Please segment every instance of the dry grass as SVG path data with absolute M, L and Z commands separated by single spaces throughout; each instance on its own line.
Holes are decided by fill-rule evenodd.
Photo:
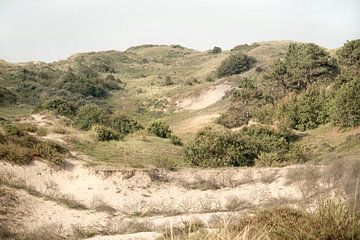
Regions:
M 211 229 L 207 226 L 195 232 L 177 235 L 175 231 L 170 231 L 170 235 L 166 232 L 162 239 L 177 239 L 196 240 L 200 239 L 209 240 L 228 240 L 232 239 L 237 240 L 269 240 L 280 240 L 287 239 L 291 240 L 300 239 L 308 240 L 313 239 L 344 240 L 353 239 L 360 239 L 360 216 L 354 212 L 345 204 L 327 201 L 320 204 L 317 210 L 313 212 L 308 212 L 303 210 L 286 207 L 275 208 L 263 210 L 250 217 L 246 217 L 242 219 L 228 219 L 228 221 L 223 221 L 219 228 L 215 229 Z

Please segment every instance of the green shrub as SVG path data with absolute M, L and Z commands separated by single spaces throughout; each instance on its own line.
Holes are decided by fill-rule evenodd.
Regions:
M 336 94 L 334 101 L 332 112 L 332 119 L 335 125 L 342 127 L 354 127 L 360 125 L 360 77 L 356 77 L 351 81 L 345 84 L 340 88 Z
M 256 147 L 251 138 L 242 136 L 232 132 L 215 132 L 208 128 L 197 133 L 195 139 L 185 148 L 185 154 L 190 163 L 195 166 L 210 167 L 239 166 L 250 166 L 254 164 L 254 160 L 257 156 Z
M 52 99 L 45 102 L 42 107 L 45 109 L 47 109 L 61 115 L 71 117 L 75 116 L 77 111 L 77 107 L 71 102 L 67 100 L 59 98 L 54 98 L 56 99 Z
M 288 130 L 284 129 L 276 130 L 268 127 L 254 126 L 250 126 L 242 129 L 236 132 L 228 131 L 218 132 L 220 131 L 214 131 L 208 128 L 197 133 L 195 138 L 186 148 L 185 153 L 190 163 L 196 166 L 212 167 L 227 166 L 250 166 L 254 164 L 256 159 L 261 158 L 263 162 L 262 164 L 281 165 L 288 160 L 288 154 L 293 151 L 294 146 L 293 142 L 297 140 L 297 137 Z M 298 162 L 303 160 L 296 158 L 291 158 L 293 162 Z M 265 156 L 267 158 L 271 157 L 271 159 L 264 160 Z
M 101 107 L 92 104 L 88 104 L 80 108 L 77 114 L 74 119 L 74 124 L 78 127 L 83 130 L 90 130 L 93 125 L 98 124 L 107 126 L 109 125 L 110 113 L 105 109 Z
M 104 141 L 115 140 L 119 139 L 119 135 L 113 130 L 110 128 L 100 125 L 96 125 L 94 127 L 93 126 L 96 137 L 96 140 L 99 141 Z
M 330 56 L 324 49 L 312 43 L 300 44 L 292 43 L 289 47 L 286 55 L 283 60 L 276 60 L 268 73 L 266 74 L 267 78 L 274 80 L 278 85 L 285 89 L 303 89 L 308 85 L 319 80 L 332 76 L 337 73 L 337 67 L 334 60 Z
M 237 53 L 231 55 L 223 61 L 220 65 L 217 70 L 217 76 L 219 77 L 223 77 L 230 76 L 235 74 L 239 74 L 248 70 L 253 66 L 256 61 L 255 58 L 247 56 L 247 55 L 241 53 Z
M 278 118 L 289 127 L 295 129 L 303 131 L 316 128 L 320 125 L 326 123 L 330 121 L 330 109 L 331 97 L 326 91 L 326 90 L 316 86 L 312 86 L 302 93 L 294 96 L 290 98 L 290 100 L 280 105 L 278 111 Z
M 0 87 L 0 106 L 3 105 L 12 104 L 16 103 L 17 99 L 17 96 L 6 88 Z
M 121 135 L 126 135 L 142 129 L 144 129 L 144 127 L 140 125 L 137 121 L 131 118 L 127 115 L 123 113 L 117 113 L 113 115 L 111 115 L 110 120 L 109 127 L 110 127 L 116 131 Z
M 159 137 L 163 138 L 167 138 L 171 137 L 172 133 L 172 132 L 167 124 L 163 121 L 159 120 L 154 120 L 150 125 L 147 130 L 148 130 L 148 132 L 153 134 Z

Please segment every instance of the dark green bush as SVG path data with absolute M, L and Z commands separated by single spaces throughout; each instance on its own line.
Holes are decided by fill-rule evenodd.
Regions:
M 330 121 L 330 110 L 331 96 L 327 93 L 325 89 L 316 86 L 312 86 L 302 93 L 291 97 L 290 100 L 280 105 L 278 111 L 278 118 L 285 124 L 289 127 L 295 129 L 303 131 L 316 128 L 320 125 L 326 123 Z
M 289 46 L 286 56 L 283 60 L 276 60 L 268 73 L 266 74 L 267 78 L 274 80 L 278 85 L 285 89 L 303 89 L 308 85 L 321 79 L 334 76 L 337 72 L 337 67 L 335 62 L 325 50 L 318 46 L 312 43 L 300 44 L 296 44 L 294 43 Z
M 43 108 L 48 110 L 53 111 L 58 114 L 65 116 L 72 117 L 76 115 L 78 109 L 77 108 L 75 104 L 67 100 L 59 98 L 55 98 L 47 101 L 42 105 Z
M 220 47 L 214 46 L 212 50 L 210 52 L 214 54 L 218 54 L 222 52 L 222 49 Z
M 336 126 L 345 127 L 354 127 L 360 125 L 360 77 L 356 77 L 351 81 L 345 84 L 340 88 L 336 94 L 333 105 L 332 114 L 332 120 Z
M 109 127 L 110 127 L 116 131 L 121 135 L 123 135 L 123 136 L 145 128 L 142 125 L 135 120 L 131 118 L 127 115 L 123 113 L 117 113 L 113 115 L 112 116 L 111 114 Z
M 220 65 L 217 70 L 217 76 L 219 77 L 223 77 L 230 76 L 235 74 L 239 74 L 248 70 L 253 66 L 256 61 L 255 58 L 247 56 L 247 55 L 241 53 L 237 53 L 231 55 L 223 61 Z
M 74 124 L 78 127 L 83 130 L 90 130 L 92 126 L 96 124 L 108 126 L 109 125 L 110 117 L 110 112 L 105 109 L 101 107 L 92 104 L 88 104 L 80 108 L 77 114 L 74 119 Z
M 255 143 L 253 142 L 251 138 L 242 136 L 232 132 L 215 132 L 208 128 L 197 133 L 195 139 L 185 148 L 185 154 L 190 163 L 195 166 L 210 167 L 237 166 L 250 166 L 254 164 L 254 161 L 257 155 Z
M 96 125 L 95 127 L 94 125 L 94 129 L 96 136 L 96 140 L 100 141 L 104 141 L 115 140 L 119 139 L 119 135 L 113 130 L 112 129 L 105 126 L 100 125 Z
M 153 134 L 159 137 L 163 138 L 167 138 L 171 137 L 172 133 L 172 132 L 167 124 L 163 121 L 159 120 L 154 120 L 150 125 L 147 130 L 148 130 L 148 132 Z

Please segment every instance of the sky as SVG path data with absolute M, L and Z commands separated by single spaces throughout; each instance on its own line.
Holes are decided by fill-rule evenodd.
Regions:
M 360 38 L 360 0 L 202 0 L 0 0 L 0 59 L 12 62 L 37 61 L 51 62 L 57 60 L 64 59 L 77 52 L 83 52 L 109 50 L 124 50 L 131 46 L 146 44 L 178 44 L 198 50 L 206 50 L 216 46 L 226 49 L 230 49 L 239 44 L 249 43 L 272 40 L 294 40 L 306 42 L 313 42 L 327 48 L 335 48 L 339 47 L 348 40 Z

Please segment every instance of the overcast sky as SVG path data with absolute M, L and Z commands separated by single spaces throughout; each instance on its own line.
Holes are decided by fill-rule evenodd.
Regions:
M 148 43 L 155 44 L 178 44 L 199 50 L 209 49 L 216 45 L 228 50 L 238 44 L 269 40 L 295 40 L 307 42 L 314 42 L 328 48 L 335 48 L 340 46 L 347 40 L 360 38 L 360 0 L 201 0 L 0 0 L 0 59 L 15 62 L 38 60 L 47 62 L 66 58 L 72 54 L 78 52 L 106 50 L 124 50 L 131 46 Z

